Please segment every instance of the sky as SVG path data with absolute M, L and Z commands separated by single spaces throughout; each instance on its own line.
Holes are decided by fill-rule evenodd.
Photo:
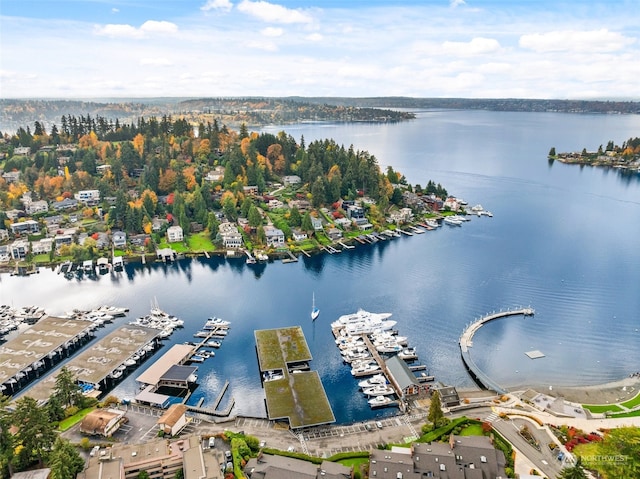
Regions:
M 640 99 L 640 0 L 418 0 L 0 0 L 0 98 L 137 98 L 166 97 L 309 96 L 372 97 L 387 96 L 485 98 Z

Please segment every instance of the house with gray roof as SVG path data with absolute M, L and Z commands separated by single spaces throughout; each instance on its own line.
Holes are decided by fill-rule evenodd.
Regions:
M 335 463 L 324 461 L 319 466 L 307 461 L 283 456 L 263 454 L 261 453 L 257 458 L 253 458 L 248 461 L 244 469 L 245 474 L 251 479 L 344 479 L 351 478 L 351 468 Z

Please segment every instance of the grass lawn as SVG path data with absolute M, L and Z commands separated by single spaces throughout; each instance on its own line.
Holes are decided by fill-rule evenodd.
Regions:
M 40 254 L 33 257 L 33 262 L 37 264 L 38 263 L 49 263 L 50 261 L 50 257 L 48 253 L 44 253 L 46 254 Z
M 640 410 L 634 410 L 634 411 L 618 413 L 614 413 L 610 415 L 610 417 L 621 418 L 636 417 L 640 416 Z
M 600 414 L 608 412 L 623 412 L 622 408 L 615 404 L 609 405 L 583 405 L 583 408 L 587 409 L 593 413 Z
M 206 251 L 214 251 L 215 248 L 212 242 L 207 233 L 202 232 L 202 233 L 195 234 L 188 237 L 188 243 L 189 247 L 193 252 Z
M 82 410 L 73 416 L 65 419 L 59 423 L 58 429 L 63 432 L 67 430 L 84 419 L 84 417 L 97 408 L 95 407 L 91 407 Z
M 638 393 L 635 397 L 629 400 L 622 403 L 620 404 L 624 407 L 629 408 L 627 409 L 632 409 L 640 405 L 640 393 Z
M 485 434 L 483 434 L 482 425 L 480 424 L 471 424 L 462 429 L 459 435 L 462 436 L 481 436 Z

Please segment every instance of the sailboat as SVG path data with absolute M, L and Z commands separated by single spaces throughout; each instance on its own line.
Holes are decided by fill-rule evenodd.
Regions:
M 311 319 L 314 320 L 319 316 L 320 312 L 320 310 L 316 307 L 315 302 L 315 293 L 313 293 L 312 300 L 312 304 Z

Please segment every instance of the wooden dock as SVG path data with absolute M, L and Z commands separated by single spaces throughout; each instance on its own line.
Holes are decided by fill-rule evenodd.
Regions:
M 356 246 L 346 244 L 341 241 L 338 241 L 338 245 L 339 244 L 345 249 L 354 249 L 355 247 Z

